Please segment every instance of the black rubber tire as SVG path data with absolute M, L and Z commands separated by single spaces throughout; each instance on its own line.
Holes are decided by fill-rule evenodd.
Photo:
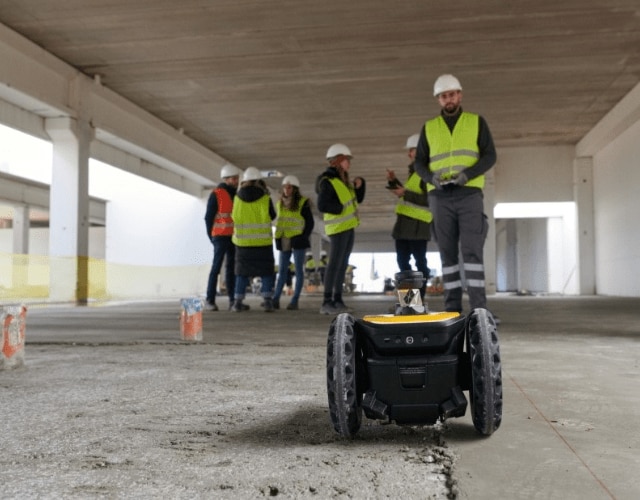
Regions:
M 327 370 L 327 387 L 330 418 L 335 431 L 343 437 L 354 437 L 361 425 L 362 417 L 361 399 L 362 395 L 358 393 L 357 386 L 358 359 L 354 317 L 347 313 L 341 313 L 332 322 L 328 333 L 326 366 Z
M 481 308 L 477 308 L 470 314 L 467 324 L 467 351 L 470 358 L 471 374 L 471 383 L 469 391 L 472 420 L 475 428 L 482 435 L 489 436 L 500 427 L 502 416 L 502 386 L 501 363 L 498 333 L 494 318 L 488 310 Z

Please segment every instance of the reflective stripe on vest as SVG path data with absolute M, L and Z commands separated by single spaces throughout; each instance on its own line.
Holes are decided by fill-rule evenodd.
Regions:
M 213 190 L 217 200 L 218 210 L 214 218 L 213 225 L 211 231 L 211 236 L 231 236 L 233 233 L 233 220 L 231 215 L 233 204 L 232 198 L 225 189 L 219 187 Z
M 298 210 L 291 210 L 287 208 L 279 201 L 277 205 L 277 211 L 276 230 L 275 234 L 276 238 L 286 237 L 287 238 L 291 238 L 302 234 L 304 230 L 305 222 L 304 218 L 301 213 L 304 204 L 308 199 L 302 196 L 299 201 Z
M 444 179 L 451 177 L 476 164 L 479 158 L 479 148 L 477 143 L 479 130 L 479 116 L 472 113 L 462 112 L 456 124 L 452 133 L 441 115 L 425 123 L 425 131 L 430 150 L 429 167 L 432 173 L 442 175 Z M 468 181 L 465 186 L 483 189 L 485 181 L 483 174 Z M 435 187 L 429 183 L 427 187 L 428 192 Z
M 232 238 L 232 242 L 236 245 L 242 247 L 249 247 L 268 246 L 272 244 L 272 237 L 271 222 L 269 212 L 269 204 L 270 196 L 266 194 L 257 200 L 252 202 L 247 202 L 242 200 L 238 197 L 235 198 L 232 215 L 234 222 L 234 229 Z
M 433 217 L 431 212 L 427 207 L 409 202 L 404 199 L 404 197 L 400 197 L 395 208 L 395 213 L 428 223 L 432 221 Z M 421 179 L 414 171 L 410 176 L 404 187 L 407 190 L 418 194 L 422 194 Z
M 332 185 L 343 207 L 342 213 L 338 214 L 323 213 L 323 217 L 325 226 L 325 232 L 328 236 L 343 232 L 356 227 L 360 224 L 357 212 L 357 203 L 355 191 L 352 187 L 347 187 L 339 178 L 326 178 Z

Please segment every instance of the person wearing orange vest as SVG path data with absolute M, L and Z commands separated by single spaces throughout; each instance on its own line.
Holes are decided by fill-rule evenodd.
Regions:
M 416 154 L 415 170 L 427 184 L 434 225 L 434 231 L 441 257 L 446 311 L 462 312 L 463 274 L 466 285 L 471 309 L 486 308 L 485 276 L 483 258 L 483 249 L 488 229 L 488 220 L 484 213 L 483 200 L 484 174 L 496 163 L 496 151 L 488 125 L 480 115 L 462 111 L 462 88 L 457 78 L 448 73 L 437 78 L 433 94 L 437 99 L 441 108 L 440 114 L 426 122 L 421 131 Z M 461 253 L 462 263 L 458 260 Z
M 355 229 L 359 224 L 357 207 L 364 199 L 366 186 L 365 181 L 362 177 L 356 177 L 351 182 L 348 174 L 350 167 L 352 155 L 350 150 L 346 145 L 338 143 L 330 146 L 326 154 L 330 166 L 317 179 L 316 183 L 317 201 L 318 210 L 323 213 L 325 231 L 330 241 L 329 257 L 324 279 L 324 297 L 320 310 L 320 314 L 332 315 L 350 310 L 342 301 L 343 286 L 350 255 L 354 245 Z
M 397 217 L 392 232 L 392 236 L 395 242 L 397 262 L 400 271 L 407 271 L 412 270 L 410 260 L 413 255 L 417 271 L 422 272 L 425 282 L 420 289 L 421 298 L 425 301 L 426 281 L 429 277 L 430 273 L 427 263 L 427 244 L 430 238 L 430 224 L 432 220 L 432 214 L 428 208 L 429 203 L 426 183 L 415 173 L 414 164 L 419 134 L 414 134 L 407 139 L 406 148 L 411 162 L 408 168 L 409 178 L 403 186 L 397 178 L 393 170 L 387 170 L 387 188 L 399 198 L 395 210 Z
M 205 309 L 212 311 L 220 310 L 216 304 L 216 298 L 218 277 L 226 256 L 225 273 L 225 284 L 231 307 L 234 301 L 235 279 L 234 269 L 235 261 L 235 247 L 232 242 L 233 222 L 231 215 L 233 206 L 233 199 L 236 193 L 242 170 L 233 165 L 227 164 L 221 169 L 221 176 L 222 182 L 213 189 L 208 200 L 205 216 L 205 220 L 207 235 L 213 245 L 214 252 L 213 261 L 208 280 Z

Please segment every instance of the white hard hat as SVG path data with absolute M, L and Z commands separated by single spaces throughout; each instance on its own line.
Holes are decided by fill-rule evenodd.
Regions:
M 417 148 L 418 143 L 419 139 L 419 134 L 417 133 L 408 137 L 405 148 L 408 149 L 412 149 Z
M 343 155 L 345 156 L 352 157 L 350 149 L 346 145 L 339 143 L 331 145 L 327 151 L 326 158 L 329 159 L 333 158 L 339 155 Z
M 231 177 L 238 176 L 242 175 L 242 170 L 235 166 L 231 164 L 227 164 L 222 167 L 220 177 L 224 179 L 225 178 Z
M 455 90 L 461 91 L 462 89 L 461 85 L 458 79 L 454 76 L 450 74 L 445 74 L 438 77 L 434 84 L 434 96 L 438 96 L 440 94 L 444 92 Z
M 262 178 L 262 174 L 261 173 L 256 167 L 250 166 L 245 170 L 243 174 L 242 179 L 243 183 L 245 181 L 258 180 Z
M 288 175 L 286 176 L 285 176 L 282 182 L 283 186 L 287 184 L 298 187 L 299 189 L 300 185 L 299 179 L 296 176 L 292 175 Z

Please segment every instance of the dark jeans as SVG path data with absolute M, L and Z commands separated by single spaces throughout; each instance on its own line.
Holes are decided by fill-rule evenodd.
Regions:
M 292 253 L 294 258 L 296 285 L 293 296 L 291 300 L 291 304 L 297 304 L 304 284 L 304 262 L 306 250 L 304 249 L 295 249 L 287 251 L 281 251 L 279 261 L 279 271 L 277 283 L 273 297 L 275 300 L 279 300 L 287 278 L 289 274 L 290 276 L 289 267 L 290 260 Z
M 235 262 L 235 247 L 230 236 L 219 236 L 211 238 L 214 250 L 213 261 L 212 267 L 209 275 L 206 300 L 210 303 L 215 303 L 218 277 L 222 267 L 223 261 L 226 255 L 225 276 L 225 283 L 229 299 L 232 303 L 234 298 L 235 282 L 234 266 Z
M 401 271 L 406 271 L 413 270 L 410 263 L 411 255 L 414 258 L 417 271 L 421 271 L 426 281 L 429 277 L 429 269 L 428 269 L 426 253 L 427 249 L 427 240 L 414 240 L 396 239 L 395 244 L 398 266 Z M 426 286 L 420 288 L 421 297 L 424 298 Z
M 328 259 L 328 263 L 325 271 L 324 288 L 324 301 L 341 301 L 344 281 L 350 255 L 354 245 L 355 231 L 352 229 L 333 235 L 329 236 L 330 242 L 330 249 Z

